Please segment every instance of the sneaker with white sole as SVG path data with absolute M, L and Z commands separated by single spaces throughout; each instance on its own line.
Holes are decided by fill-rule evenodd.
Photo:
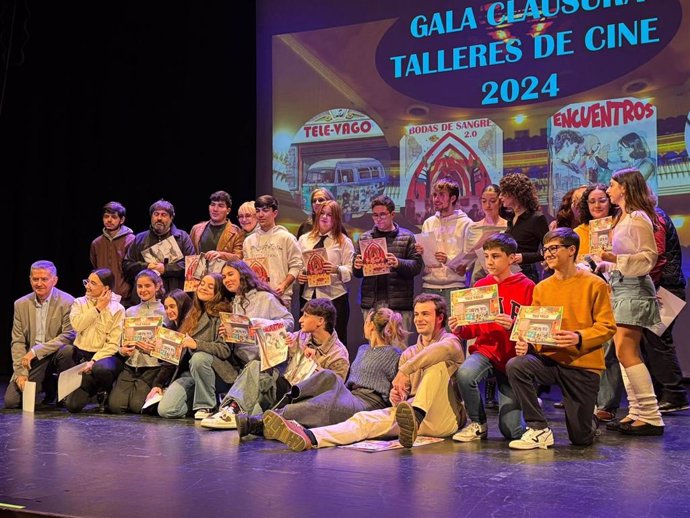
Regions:
M 210 416 L 203 419 L 200 424 L 203 427 L 211 429 L 237 429 L 235 410 L 229 406 L 228 407 L 224 407 L 218 412 Z
M 197 410 L 194 415 L 194 419 L 197 420 L 202 420 L 213 415 L 214 411 L 213 409 L 207 408 L 203 408 Z
M 477 440 L 483 440 L 487 439 L 488 433 L 488 428 L 486 423 L 482 424 L 475 422 L 471 422 L 471 423 L 455 434 L 452 438 L 454 441 L 463 442 L 469 442 Z
M 509 447 L 514 449 L 525 450 L 535 449 L 537 448 L 546 449 L 554 444 L 553 434 L 549 427 L 539 430 L 528 428 L 527 429 L 520 439 L 514 440 L 509 443 Z

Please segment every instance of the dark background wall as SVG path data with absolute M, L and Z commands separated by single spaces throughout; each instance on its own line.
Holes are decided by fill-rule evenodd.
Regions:
M 80 280 L 90 272 L 89 244 L 102 230 L 100 207 L 111 199 L 121 201 L 128 209 L 127 224 L 137 233 L 149 227 L 148 205 L 163 196 L 176 206 L 175 224 L 188 232 L 193 224 L 207 218 L 208 195 L 219 188 L 230 192 L 234 199 L 233 221 L 239 204 L 255 197 L 256 121 L 255 38 L 255 9 L 253 1 L 124 2 L 0 0 L 0 72 L 4 85 L 0 110 L 0 199 L 6 232 L 3 249 L 5 273 L 0 300 L 0 343 L 0 374 L 11 372 L 9 349 L 13 300 L 30 291 L 28 273 L 30 264 L 37 259 L 52 259 L 58 267 L 59 287 L 79 297 L 84 293 Z

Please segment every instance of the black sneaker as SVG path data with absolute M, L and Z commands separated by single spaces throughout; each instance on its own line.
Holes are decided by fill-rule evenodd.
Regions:
M 690 409 L 690 405 L 687 401 L 679 403 L 671 402 L 669 401 L 659 402 L 659 410 L 662 414 L 666 414 L 678 412 Z

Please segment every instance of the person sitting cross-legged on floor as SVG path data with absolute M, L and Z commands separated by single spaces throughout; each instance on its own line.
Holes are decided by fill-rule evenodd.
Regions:
M 452 437 L 455 441 L 466 442 L 487 438 L 488 432 L 486 411 L 480 395 L 478 384 L 483 379 L 495 377 L 499 396 L 499 414 L 498 425 L 503 436 L 508 440 L 520 438 L 524 431 L 521 419 L 521 411 L 505 372 L 505 367 L 508 360 L 515 356 L 515 345 L 509 339 L 514 320 L 521 306 L 531 304 L 535 284 L 521 272 L 513 274 L 511 269 L 517 250 L 517 243 L 510 235 L 499 233 L 490 237 L 483 245 L 483 250 L 488 276 L 477 281 L 476 287 L 497 285 L 501 311 L 494 321 L 478 324 L 456 326 L 457 317 L 451 317 L 448 322 L 455 334 L 464 340 L 477 339 L 469 348 L 470 355 L 456 372 L 456 379 L 471 423 Z
M 571 443 L 588 447 L 593 443 L 596 433 L 596 422 L 593 414 L 596 403 L 601 373 L 605 367 L 602 345 L 614 335 L 616 328 L 608 287 L 605 281 L 592 273 L 577 268 L 575 264 L 579 246 L 579 238 L 573 230 L 564 227 L 553 230 L 544 236 L 544 258 L 554 274 L 536 285 L 533 295 L 533 306 L 563 306 L 561 330 L 554 333 L 555 344 L 528 344 L 522 337 L 516 344 L 517 356 L 508 361 L 506 370 L 510 383 L 520 404 L 528 428 L 521 438 L 510 442 L 509 447 L 523 450 L 548 447 L 554 444 L 553 435 L 537 400 L 537 385 L 559 385 L 563 395 L 566 425 Z
M 466 415 L 452 382 L 452 376 L 464 359 L 462 347 L 457 337 L 445 331 L 448 310 L 444 299 L 437 294 L 421 294 L 414 301 L 414 323 L 419 336 L 416 344 L 405 350 L 401 356 L 398 373 L 393 381 L 390 398 L 394 407 L 369 411 L 359 412 L 346 421 L 334 425 L 308 429 L 271 411 L 264 413 L 264 425 L 275 439 L 287 445 L 294 451 L 301 451 L 315 447 L 320 448 L 348 444 L 368 439 L 396 436 L 404 447 L 411 448 L 419 434 L 434 437 L 449 437 L 466 422 Z

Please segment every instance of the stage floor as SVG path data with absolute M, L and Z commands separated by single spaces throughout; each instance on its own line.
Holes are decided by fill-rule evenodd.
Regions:
M 240 442 L 235 431 L 207 431 L 192 420 L 170 420 L 132 415 L 118 416 L 89 413 L 70 415 L 64 410 L 39 411 L 34 414 L 3 410 L 0 414 L 0 516 L 63 515 L 85 517 L 267 517 L 407 517 L 436 516 L 635 517 L 690 516 L 690 411 L 666 417 L 666 434 L 659 438 L 627 438 L 604 429 L 594 447 L 584 448 L 569 446 L 562 411 L 552 407 L 559 394 L 547 394 L 544 404 L 557 444 L 548 450 L 510 451 L 497 430 L 495 411 L 489 413 L 489 440 L 464 444 L 449 440 L 412 449 L 370 453 L 334 448 L 293 453 L 277 442 L 256 439 Z M 7 504 L 24 508 L 13 510 L 1 507 Z

